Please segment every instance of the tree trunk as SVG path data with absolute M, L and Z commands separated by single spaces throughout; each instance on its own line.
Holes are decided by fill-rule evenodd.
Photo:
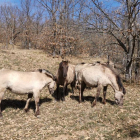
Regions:
M 140 40 L 138 36 L 137 45 L 137 56 L 135 66 L 135 82 L 137 83 L 139 81 L 140 71 Z
M 126 81 L 132 80 L 132 67 L 133 57 L 135 45 L 135 36 L 132 36 L 130 33 L 128 40 L 128 50 L 127 57 L 126 66 L 126 70 L 125 77 Z

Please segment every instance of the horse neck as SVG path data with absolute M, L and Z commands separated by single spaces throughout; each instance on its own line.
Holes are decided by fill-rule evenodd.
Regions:
M 63 71 L 59 68 L 58 72 L 58 76 L 59 78 L 63 78 Z
M 110 80 L 112 88 L 115 90 L 113 91 L 119 91 L 119 86 L 117 82 L 116 75 L 111 72 L 112 73 L 109 73 L 107 74 Z
M 50 77 L 45 75 L 44 80 L 44 84 L 46 85 L 52 82 L 54 80 Z

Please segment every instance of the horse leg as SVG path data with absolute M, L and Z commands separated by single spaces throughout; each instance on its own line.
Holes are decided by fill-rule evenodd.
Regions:
M 57 100 L 59 100 L 60 99 L 59 94 L 59 84 L 57 84 L 57 90 L 56 88 L 57 96 Z
M 97 89 L 97 93 L 95 99 L 92 104 L 92 107 L 95 106 L 100 94 L 101 88 L 102 90 L 102 85 L 98 85 Z
M 71 83 L 72 92 L 74 95 L 74 93 L 75 81 Z
M 67 91 L 67 83 L 66 82 L 64 83 L 63 92 L 62 101 L 65 101 L 65 95 L 67 94 L 65 94 Z
M 39 109 L 39 101 L 40 95 L 39 94 L 41 93 L 38 92 L 36 93 L 34 93 L 35 105 L 36 106 L 35 115 L 36 116 L 40 114 Z
M 103 102 L 102 100 L 103 104 L 106 104 L 106 96 L 107 86 L 104 86 L 103 89 Z
M 1 103 L 4 93 L 3 89 L 0 93 L 0 117 L 2 117 L 1 107 Z
M 83 100 L 83 92 L 86 86 L 86 85 L 83 81 L 80 86 L 79 98 L 79 102 L 80 104 Z
M 72 93 L 74 94 L 73 85 L 71 82 Z
M 26 102 L 25 108 L 24 109 L 26 113 L 28 110 L 29 103 L 31 99 L 33 96 L 32 92 L 31 94 L 30 92 L 28 95 L 28 98 Z

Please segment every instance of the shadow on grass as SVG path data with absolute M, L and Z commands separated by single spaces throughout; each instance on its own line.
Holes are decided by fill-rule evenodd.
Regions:
M 92 105 L 92 103 L 95 99 L 95 97 L 89 96 L 85 96 L 83 97 L 85 102 L 86 101 L 87 101 L 91 103 Z M 77 100 L 75 101 L 79 102 L 79 96 L 70 95 L 72 96 L 69 97 L 73 100 Z M 110 104 L 111 105 L 115 105 L 115 102 L 110 100 L 106 99 L 106 102 Z M 102 97 L 99 97 L 98 102 L 102 103 Z
M 140 137 L 140 129 L 138 125 L 136 124 L 132 125 L 128 125 L 128 124 L 122 128 L 118 129 L 117 133 L 118 132 L 123 133 L 124 136 L 122 137 L 129 137 L 135 139 L 133 138 L 137 138 Z
M 2 99 L 1 107 L 2 111 L 6 109 L 7 108 L 15 108 L 18 109 L 16 108 L 23 109 L 25 107 L 26 101 L 27 100 L 23 100 L 11 99 L 4 99 L 3 101 Z M 51 99 L 46 97 L 42 99 L 41 98 L 39 103 L 40 105 L 45 102 L 50 102 L 53 100 Z M 33 98 L 32 102 L 31 100 L 29 104 L 29 109 L 33 109 L 35 112 L 35 102 Z

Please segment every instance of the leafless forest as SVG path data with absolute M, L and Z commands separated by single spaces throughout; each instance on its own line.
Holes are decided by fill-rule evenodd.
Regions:
M 21 49 L 42 49 L 54 57 L 59 56 L 63 57 L 71 55 L 72 56 L 81 56 L 86 57 L 90 56 L 95 57 L 101 57 L 108 58 L 115 63 L 115 66 L 121 66 L 121 71 L 124 75 L 125 80 L 137 82 L 140 80 L 140 62 L 139 64 L 140 56 L 140 0 L 107 0 L 103 1 L 99 0 L 21 0 L 20 6 L 7 4 L 0 6 L 0 43 L 2 43 L 1 49 L 14 49 L 14 45 L 19 45 Z M 13 46 L 12 48 L 9 48 L 9 44 Z

